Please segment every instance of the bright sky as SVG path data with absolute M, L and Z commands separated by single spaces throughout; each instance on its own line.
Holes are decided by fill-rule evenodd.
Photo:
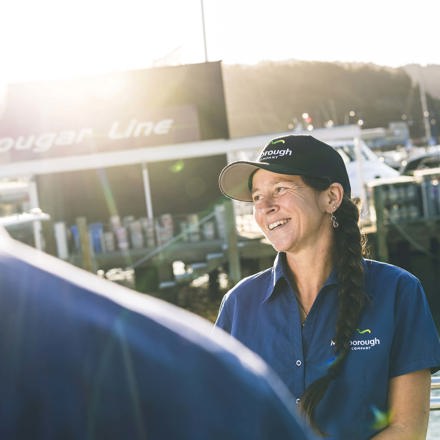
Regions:
M 64 78 L 131 69 L 146 68 L 153 65 L 201 62 L 205 60 L 202 25 L 201 0 L 0 0 L 0 48 L 1 60 L 0 83 L 46 79 Z M 221 60 L 225 63 L 255 63 L 262 60 L 302 60 L 371 62 L 395 67 L 409 63 L 440 64 L 438 25 L 440 5 L 437 0 L 204 0 L 207 55 L 209 61 Z

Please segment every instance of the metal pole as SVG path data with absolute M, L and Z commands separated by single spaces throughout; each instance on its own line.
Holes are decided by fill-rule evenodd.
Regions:
M 232 200 L 227 200 L 224 202 L 225 206 L 225 225 L 226 229 L 227 251 L 229 266 L 229 282 L 230 288 L 241 280 L 241 272 L 240 257 L 238 247 L 238 243 L 235 220 L 235 216 L 233 204 Z
M 76 217 L 76 222 L 78 229 L 80 243 L 81 253 L 81 264 L 82 268 L 90 272 L 96 272 L 97 269 L 95 257 L 88 229 L 86 217 Z
M 40 221 L 34 221 L 33 224 L 34 245 L 36 249 L 41 250 L 45 250 L 45 245 L 42 233 L 42 225 Z M 37 187 L 36 182 L 32 179 L 29 183 L 29 193 L 30 207 L 31 209 L 35 208 L 39 208 L 39 203 Z
M 144 163 L 142 163 L 142 173 L 144 189 L 146 203 L 147 213 L 147 218 L 149 219 L 153 219 L 153 210 L 151 196 L 151 190 L 149 176 L 147 165 Z
M 204 48 L 204 61 L 207 62 L 208 62 L 208 53 L 207 48 L 206 31 L 205 23 L 204 4 L 204 0 L 201 0 L 201 5 L 202 25 L 203 40 Z

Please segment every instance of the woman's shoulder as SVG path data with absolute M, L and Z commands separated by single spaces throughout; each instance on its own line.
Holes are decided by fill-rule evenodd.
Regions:
M 259 294 L 264 295 L 270 285 L 270 282 L 273 276 L 273 268 L 269 268 L 264 270 L 248 276 L 244 278 L 231 288 L 226 295 L 229 298 L 243 298 L 251 295 L 254 297 L 259 296 Z
M 385 291 L 393 291 L 397 293 L 423 291 L 420 280 L 415 275 L 403 268 L 393 264 L 370 259 L 365 259 L 364 262 L 366 287 L 370 294 L 374 291 L 384 292 Z
M 394 278 L 402 278 L 415 281 L 418 281 L 418 278 L 413 274 L 407 270 L 399 266 L 386 262 L 379 261 L 371 259 L 364 259 L 364 264 L 365 272 L 367 276 L 381 277 Z

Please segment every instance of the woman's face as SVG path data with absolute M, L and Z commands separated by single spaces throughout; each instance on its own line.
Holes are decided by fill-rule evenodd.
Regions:
M 294 253 L 309 248 L 318 246 L 323 235 L 327 236 L 331 230 L 331 225 L 325 191 L 319 192 L 306 185 L 300 176 L 294 176 L 275 173 L 260 169 L 254 174 L 252 182 L 252 194 L 254 209 L 254 216 L 257 223 L 266 237 L 278 252 L 289 252 Z

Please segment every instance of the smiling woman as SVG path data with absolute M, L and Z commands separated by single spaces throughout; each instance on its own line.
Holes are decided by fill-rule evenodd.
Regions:
M 260 228 L 277 252 L 291 252 L 295 249 L 296 253 L 310 245 L 310 242 L 326 241 L 330 240 L 330 226 L 327 213 L 322 209 L 323 203 L 312 188 L 305 185 L 301 177 L 278 174 L 262 169 L 255 172 L 252 179 L 252 194 L 255 220 Z M 276 204 L 280 209 L 273 209 Z M 323 233 L 328 229 L 328 234 Z
M 270 141 L 261 152 L 256 161 L 235 161 L 226 166 L 219 176 L 220 188 L 225 195 L 235 200 L 253 202 L 254 216 L 260 228 L 278 253 L 272 267 L 246 278 L 232 288 L 223 298 L 216 325 L 234 336 L 265 359 L 287 385 L 306 418 L 319 433 L 330 439 L 421 439 L 426 437 L 429 409 L 430 371 L 437 371 L 440 367 L 440 346 L 439 339 L 420 280 L 399 267 L 363 258 L 364 242 L 359 227 L 359 211 L 351 196 L 351 186 L 343 159 L 333 147 L 309 135 L 288 135 Z

